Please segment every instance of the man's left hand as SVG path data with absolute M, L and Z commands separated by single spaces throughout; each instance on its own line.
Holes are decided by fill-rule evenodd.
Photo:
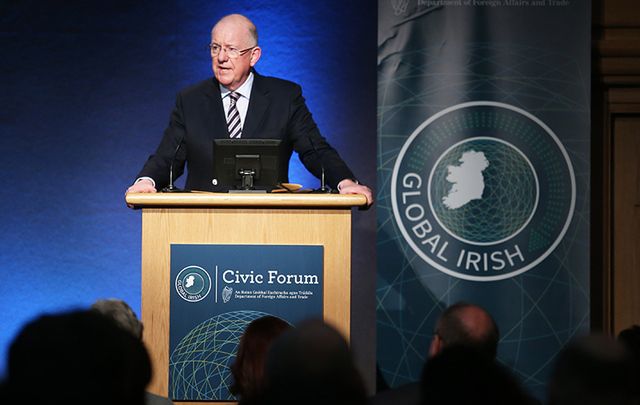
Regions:
M 343 179 L 338 185 L 338 189 L 340 194 L 361 194 L 365 196 L 367 200 L 367 206 L 371 206 L 374 203 L 372 190 L 368 187 L 364 185 L 356 183 L 356 182 L 350 179 Z

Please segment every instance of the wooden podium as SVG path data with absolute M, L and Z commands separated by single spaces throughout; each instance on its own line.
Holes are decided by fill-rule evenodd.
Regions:
M 324 319 L 333 325 L 349 340 L 350 318 L 351 207 L 367 205 L 364 195 L 314 194 L 244 194 L 194 193 L 127 194 L 126 203 L 142 209 L 142 320 L 144 324 L 144 340 L 149 351 L 153 367 L 153 377 L 149 391 L 166 396 L 168 392 L 169 343 L 170 244 L 240 244 L 291 245 L 324 245 L 324 276 L 323 307 Z

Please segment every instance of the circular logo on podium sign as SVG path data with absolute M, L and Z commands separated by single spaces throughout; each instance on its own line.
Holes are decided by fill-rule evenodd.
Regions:
M 178 274 L 175 281 L 175 289 L 179 296 L 186 301 L 191 302 L 198 302 L 205 298 L 210 292 L 212 284 L 210 275 L 202 267 L 196 266 L 189 266 L 182 269 Z
M 562 143 L 549 127 L 532 114 L 512 105 L 488 101 L 475 101 L 452 106 L 427 119 L 409 137 L 400 151 L 392 174 L 391 197 L 394 216 L 403 237 L 418 256 L 432 267 L 454 277 L 476 281 L 491 281 L 509 278 L 530 270 L 550 255 L 565 235 L 573 216 L 576 194 L 575 177 L 570 159 Z

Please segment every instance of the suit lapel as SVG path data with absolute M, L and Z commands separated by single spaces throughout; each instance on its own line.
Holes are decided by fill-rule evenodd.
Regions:
M 210 134 L 211 138 L 225 139 L 229 137 L 219 85 L 217 81 L 214 77 L 210 82 L 212 84 L 207 87 L 204 94 L 206 99 L 205 116 L 205 127 Z
M 255 72 L 254 73 L 254 78 L 249 105 L 242 131 L 242 138 L 254 138 L 259 137 L 258 129 L 269 106 L 269 90 L 264 88 L 262 77 Z

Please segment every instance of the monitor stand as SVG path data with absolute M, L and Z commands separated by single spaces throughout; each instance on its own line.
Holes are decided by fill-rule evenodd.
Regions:
M 228 193 L 266 193 L 267 191 L 254 188 L 254 178 L 256 171 L 252 169 L 241 169 L 237 172 L 242 176 L 241 188 L 237 189 L 230 189 Z

